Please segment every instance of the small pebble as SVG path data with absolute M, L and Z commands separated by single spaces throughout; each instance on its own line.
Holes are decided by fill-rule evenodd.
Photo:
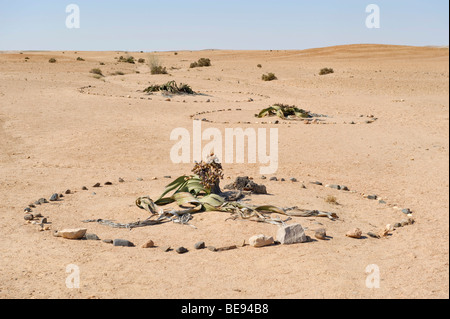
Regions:
M 395 228 L 399 228 L 403 226 L 402 225 L 401 223 L 395 223 L 394 226 Z
M 265 176 L 261 176 L 261 177 L 262 180 L 266 180 L 268 178 Z
M 403 209 L 402 212 L 403 213 L 406 215 L 411 214 L 411 210 L 407 208 L 408 209 Z
M 30 221 L 28 220 L 33 220 L 34 216 L 31 214 L 26 214 L 24 217 L 25 220 Z
M 207 249 L 211 251 L 215 252 L 218 250 L 213 246 L 208 246 Z
M 151 248 L 155 247 L 155 245 L 153 241 L 151 240 L 149 240 L 140 247 L 145 248 Z
M 114 239 L 113 244 L 114 246 L 125 247 L 134 247 L 134 244 L 131 242 L 127 240 L 121 239 Z
M 52 201 L 57 201 L 59 197 L 60 196 L 56 193 L 52 195 L 49 200 Z
M 88 188 L 84 186 L 83 185 L 82 190 L 88 190 Z
M 315 182 L 311 182 L 309 183 L 321 186 L 324 184 L 318 181 L 313 181 Z
M 34 214 L 35 219 L 36 218 L 38 218 L 42 217 L 42 214 L 41 213 L 38 213 Z
M 230 245 L 232 246 L 228 246 L 217 248 L 216 252 L 217 251 L 219 252 L 226 251 L 236 249 L 237 249 L 237 246 L 235 245 Z
M 90 240 L 97 241 L 101 239 L 95 234 L 91 233 L 87 234 L 84 234 L 86 235 L 82 238 L 86 240 Z
M 277 177 L 272 177 L 271 176 L 270 181 L 278 181 Z
M 163 252 L 167 252 L 171 250 L 171 247 L 169 246 L 162 246 L 161 249 Z
M 96 183 L 96 184 L 92 186 L 95 188 L 101 187 L 101 184 L 100 183 Z
M 280 181 L 284 182 L 286 180 L 283 178 L 282 177 Z
M 119 183 L 123 183 L 125 181 L 121 178 L 118 179 Z
M 178 247 L 176 250 L 177 253 L 179 254 L 183 254 L 188 252 L 188 250 L 184 247 Z
M 295 178 L 290 178 L 290 181 L 293 182 L 297 182 L 297 179 Z
M 65 194 L 71 194 L 71 190 L 69 189 L 65 191 Z
M 325 240 L 327 236 L 326 231 L 326 230 L 322 228 L 323 229 L 318 229 L 315 233 L 315 237 L 320 240 Z
M 205 242 L 201 241 L 202 242 L 198 242 L 194 245 L 195 249 L 200 250 L 200 249 L 204 249 L 205 247 Z
M 109 186 L 112 185 L 112 182 L 108 182 L 110 181 L 106 182 L 105 181 L 105 185 Z
M 137 181 L 143 181 L 143 179 L 141 178 L 137 178 Z
M 375 200 L 379 197 L 376 195 L 369 195 L 368 194 L 367 199 L 371 200 Z
M 113 244 L 113 240 L 111 239 L 105 239 L 101 241 L 108 244 Z
M 379 239 L 380 237 L 380 236 L 372 232 L 368 232 L 367 235 L 373 238 Z
M 24 209 L 24 212 L 32 212 L 31 208 L 29 207 L 28 207 Z
M 354 229 L 350 231 L 346 234 L 346 236 L 351 238 L 360 239 L 362 235 L 362 231 L 358 228 Z
M 169 179 L 172 177 L 170 176 L 164 176 L 164 178 Z

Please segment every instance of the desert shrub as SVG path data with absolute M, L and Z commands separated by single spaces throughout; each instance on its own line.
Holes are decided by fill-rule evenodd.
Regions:
M 166 74 L 168 73 L 166 69 L 166 67 L 158 66 L 152 66 L 151 69 L 151 73 L 152 75 L 159 74 Z
M 118 60 L 118 62 L 122 62 L 127 63 L 135 64 L 135 60 L 134 57 L 130 56 L 125 57 L 121 56 L 120 56 Z
M 95 75 L 103 76 L 102 71 L 100 69 L 96 68 L 92 69 L 91 68 L 90 73 L 96 74 Z
M 178 55 L 178 52 L 174 52 L 174 55 Z
M 334 196 L 330 196 L 332 195 L 328 196 L 327 196 L 325 200 L 325 202 L 330 204 L 337 205 L 338 205 L 337 198 Z
M 25 57 L 25 60 L 29 60 L 30 58 L 29 57 Z
M 179 87 L 175 81 L 170 81 L 166 83 L 161 85 L 152 85 L 143 90 L 145 91 L 143 92 L 149 93 L 163 91 L 174 94 L 195 94 L 195 93 L 190 86 L 186 84 L 180 83 Z
M 50 58 L 49 61 L 49 63 L 56 63 L 57 62 L 55 58 Z
M 138 61 L 138 63 L 145 63 L 145 59 L 141 58 L 139 58 Z
M 201 58 L 196 62 L 194 62 L 190 64 L 190 68 L 202 67 L 206 67 L 211 66 L 211 62 L 210 59 L 206 58 Z
M 334 70 L 331 68 L 324 68 L 320 70 L 319 75 L 325 75 L 334 73 Z
M 79 57 L 78 56 L 77 61 L 85 61 L 83 58 Z
M 274 73 L 269 73 L 267 74 L 263 74 L 262 76 L 262 80 L 265 81 L 270 81 L 277 80 L 277 78 Z

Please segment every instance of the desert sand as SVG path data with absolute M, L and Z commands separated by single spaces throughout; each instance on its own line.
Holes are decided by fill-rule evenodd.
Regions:
M 151 75 L 147 64 L 118 63 L 116 57 L 130 55 L 148 60 L 149 52 L 3 52 L 0 56 L 0 242 L 0 298 L 218 298 L 296 299 L 305 298 L 449 298 L 449 48 L 436 48 L 372 45 L 349 45 L 298 51 L 186 51 L 153 53 L 168 70 L 169 75 Z M 261 248 L 247 246 L 221 252 L 193 249 L 199 240 L 216 247 L 232 245 L 259 234 L 276 236 L 277 225 L 228 219 L 226 212 L 199 213 L 189 222 L 197 228 L 171 223 L 128 230 L 81 222 L 87 219 L 106 219 L 125 222 L 147 219 L 148 213 L 135 206 L 136 198 L 142 196 L 158 197 L 171 179 L 190 172 L 194 164 L 173 164 L 170 159 L 171 131 L 179 127 L 192 131 L 192 115 L 202 112 L 202 128 L 279 128 L 279 166 L 277 172 L 262 180 L 258 164 L 224 164 L 224 186 L 239 176 L 252 176 L 255 182 L 265 184 L 270 195 L 246 195 L 250 203 L 333 211 L 340 217 L 338 221 L 317 217 L 296 217 L 287 223 L 300 223 L 313 239 L 316 228 L 326 228 L 329 239 L 293 245 L 277 245 Z M 318 125 L 289 121 L 264 124 L 253 115 L 274 103 L 292 104 L 318 114 L 325 114 L 327 124 Z M 53 230 L 84 227 L 102 239 L 122 238 L 132 241 L 137 247 L 115 247 L 102 241 L 70 240 L 54 237 Z M 179 96 L 147 95 L 141 91 L 151 84 L 161 84 L 171 80 L 189 84 L 199 95 Z M 32 214 L 40 213 L 48 219 L 50 230 L 39 232 L 40 226 L 24 221 L 24 210 L 31 202 L 68 190 L 72 192 L 57 201 L 32 208 Z M 413 212 L 414 224 L 396 229 L 384 238 L 376 239 L 365 235 L 404 220 L 406 207 Z M 372 289 L 366 286 L 367 265 L 378 265 L 381 287 Z M 68 264 L 79 268 L 79 289 L 66 286 Z M 189 65 L 200 58 L 211 58 L 212 67 L 190 69 Z M 180 255 L 174 251 L 162 252 L 161 246 L 186 247 L 190 252 Z M 358 240 L 344 235 L 357 226 L 365 236 Z M 261 74 L 274 72 L 279 80 L 268 82 L 261 81 Z M 347 185 L 350 193 L 328 188 L 326 184 Z M 97 80 L 89 70 L 100 67 L 104 76 Z M 140 246 L 151 238 L 158 248 L 145 249 Z M 331 67 L 335 73 L 319 77 L 319 69 Z M 326 202 L 327 196 L 335 196 L 339 205 Z M 364 198 L 369 194 L 377 194 L 377 201 Z M 286 181 L 268 181 L 273 175 Z M 103 185 L 99 188 L 91 188 L 97 182 Z M 125 75 L 111 75 L 119 70 Z

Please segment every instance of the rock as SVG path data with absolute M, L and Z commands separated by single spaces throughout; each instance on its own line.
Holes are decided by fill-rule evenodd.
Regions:
M 114 239 L 113 244 L 114 246 L 123 247 L 134 247 L 135 245 L 131 242 L 127 240 L 121 239 Z
M 47 224 L 48 222 L 47 218 L 43 218 L 40 220 L 40 224 Z
M 151 240 L 149 240 L 140 247 L 145 248 L 151 248 L 155 247 L 155 245 L 153 241 Z
M 35 213 L 34 216 L 35 218 L 39 218 L 43 216 L 42 215 L 41 213 Z
M 267 190 L 265 186 L 266 185 L 261 185 L 257 184 L 251 179 L 247 176 L 243 177 L 236 177 L 235 182 L 224 187 L 226 189 L 236 189 L 242 191 L 249 191 L 255 194 L 267 194 Z
M 105 239 L 101 241 L 108 244 L 113 244 L 113 240 L 111 239 Z
M 306 187 L 303 183 L 301 186 L 302 189 L 306 189 Z
M 410 224 L 409 220 L 405 220 L 407 219 L 404 220 L 403 219 L 400 223 L 402 227 L 410 225 Z
M 100 183 L 96 183 L 96 184 L 92 186 L 95 188 L 101 187 L 101 184 Z
M 372 232 L 368 232 L 367 235 L 373 238 L 380 239 L 380 235 L 376 234 Z
M 290 177 L 290 181 L 293 182 L 297 182 L 297 179 L 292 177 L 291 179 Z
M 230 246 L 226 246 L 218 248 L 217 249 L 218 252 L 226 251 L 230 250 L 237 249 L 237 246 L 236 245 L 232 245 Z
M 341 186 L 341 190 L 346 191 L 350 191 L 348 187 L 346 186 L 341 185 L 340 188 Z
M 326 230 L 322 228 L 317 230 L 316 229 L 315 236 L 316 238 L 320 240 L 326 240 L 327 234 L 326 235 Z
M 28 221 L 35 219 L 33 218 L 35 217 L 31 214 L 26 214 L 25 216 L 24 214 L 24 219 Z
M 55 236 L 57 237 L 61 237 L 67 239 L 71 239 L 75 240 L 76 239 L 80 239 L 84 237 L 87 231 L 87 229 L 83 228 L 80 228 L 76 229 L 64 229 L 60 231 L 56 231 Z
M 52 201 L 57 201 L 59 197 L 60 196 L 56 193 L 52 195 L 51 196 L 49 200 Z
M 401 223 L 395 223 L 394 226 L 395 228 L 399 228 L 403 226 L 402 225 Z
M 88 188 L 84 186 L 83 185 L 82 190 L 88 190 Z
M 83 238 L 83 239 L 88 240 L 92 240 L 97 241 L 101 239 L 95 234 L 91 233 L 87 234 L 86 233 L 84 237 Z
M 300 224 L 291 224 L 293 225 L 288 225 L 280 227 L 277 232 L 277 241 L 278 241 L 282 244 L 288 245 L 291 244 L 307 242 L 307 240 L 305 232 L 303 228 Z
M 283 178 L 281 178 L 280 181 L 283 182 L 286 180 Z
M 71 190 L 69 189 L 65 191 L 65 194 L 71 194 Z
M 257 235 L 250 238 L 249 241 L 250 246 L 259 248 L 260 247 L 268 246 L 273 244 L 274 242 L 274 238 L 272 237 L 268 237 L 264 235 L 260 234 L 262 235 Z
M 143 178 L 137 178 L 137 181 L 143 181 Z
M 123 183 L 124 181 L 124 179 L 120 178 L 118 179 L 119 183 Z
M 407 209 L 403 209 L 402 212 L 403 213 L 406 215 L 411 214 L 412 213 L 410 209 L 408 207 Z
M 171 249 L 171 247 L 169 246 L 162 246 L 161 249 L 163 252 L 169 252 Z
M 376 195 L 369 195 L 368 194 L 367 199 L 372 200 L 377 200 L 378 196 Z
M 164 176 L 164 178 L 169 179 L 173 178 L 170 176 Z
M 30 207 L 28 207 L 24 209 L 24 212 L 30 212 L 28 213 L 32 212 L 32 209 Z
M 176 250 L 177 253 L 179 254 L 183 254 L 188 252 L 188 250 L 184 247 L 178 247 Z
M 325 186 L 333 189 L 341 190 L 341 186 L 339 185 L 331 184 L 333 185 L 327 185 Z
M 362 235 L 362 231 L 358 228 L 356 228 L 352 230 L 348 232 L 347 232 L 346 236 L 351 238 L 360 239 Z
M 48 203 L 48 202 L 45 198 L 41 198 L 37 201 L 39 204 L 43 204 Z
M 272 177 L 271 176 L 270 181 L 278 181 L 277 177 Z
M 208 246 L 207 249 L 211 251 L 215 252 L 218 250 L 213 246 Z
M 204 249 L 205 247 L 205 242 L 201 241 L 199 242 L 198 242 L 194 245 L 195 249 L 200 250 L 200 249 Z
M 318 181 L 313 181 L 315 182 L 311 182 L 309 183 L 321 186 L 324 184 Z
M 109 186 L 112 185 L 112 182 L 108 182 L 110 181 L 104 183 L 106 184 L 103 184 Z
M 266 180 L 268 178 L 265 176 L 261 176 L 261 177 L 262 180 Z
M 386 201 L 382 200 L 379 200 L 379 204 L 386 204 Z

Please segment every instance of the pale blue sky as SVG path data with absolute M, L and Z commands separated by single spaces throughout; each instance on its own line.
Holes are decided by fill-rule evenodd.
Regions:
M 227 49 L 243 50 L 248 49 L 302 49 L 345 44 L 366 43 L 412 45 L 448 45 L 449 29 L 449 2 L 445 0 L 295 0 L 173 0 L 169 1 L 139 0 L 27 0 L 0 0 L 0 50 L 108 50 L 145 51 Z M 379 5 L 381 12 L 381 29 L 366 29 L 365 21 L 368 14 L 364 9 L 371 3 Z M 68 29 L 65 23 L 67 15 L 65 8 L 72 3 L 80 7 L 80 29 Z

